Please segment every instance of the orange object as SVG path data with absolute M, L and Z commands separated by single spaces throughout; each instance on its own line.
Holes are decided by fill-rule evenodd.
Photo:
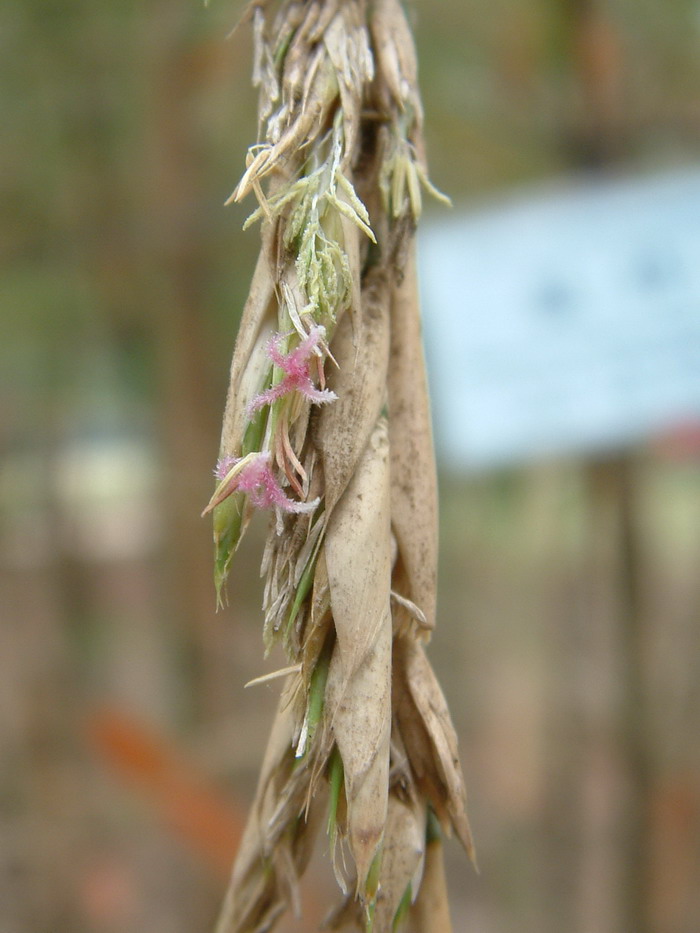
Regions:
M 92 715 L 86 724 L 90 743 L 110 769 L 147 796 L 169 828 L 204 859 L 217 874 L 228 877 L 243 832 L 245 817 L 232 800 L 213 787 L 208 777 L 200 772 L 174 744 L 121 710 L 106 708 Z

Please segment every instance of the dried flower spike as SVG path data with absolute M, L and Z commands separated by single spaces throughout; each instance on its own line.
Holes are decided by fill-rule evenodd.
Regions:
M 239 200 L 252 191 L 259 204 L 247 223 L 262 221 L 262 247 L 234 352 L 215 491 L 206 511 L 213 511 L 217 588 L 223 586 L 252 507 L 274 510 L 262 563 L 265 647 L 279 642 L 288 657 L 287 675 L 251 813 L 216 933 L 268 933 L 287 908 L 300 913 L 300 882 L 318 832 L 325 826 L 342 901 L 328 922 L 332 928 L 394 933 L 408 923 L 412 933 L 451 933 L 442 868 L 442 836 L 454 833 L 473 857 L 457 741 L 446 704 L 424 649 L 435 622 L 437 539 L 436 482 L 415 276 L 414 233 L 421 209 L 421 187 L 436 195 L 426 174 L 414 49 L 399 0 L 260 0 L 252 5 L 256 48 L 254 82 L 259 89 L 260 141 L 249 150 L 245 172 L 231 198 Z

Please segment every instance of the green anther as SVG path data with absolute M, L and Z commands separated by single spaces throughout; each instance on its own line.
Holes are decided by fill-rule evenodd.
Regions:
M 244 456 L 252 452 L 260 450 L 264 433 L 267 412 L 263 409 L 259 409 L 253 416 L 246 428 L 241 447 L 241 455 Z
M 285 637 L 289 637 L 300 608 L 310 591 L 313 582 L 317 560 L 324 537 L 321 532 L 305 567 L 300 580 L 291 609 L 285 633 Z M 317 521 L 320 521 L 325 507 L 323 503 L 318 514 Z M 326 651 L 327 645 L 322 654 L 330 653 Z
M 365 893 L 368 901 L 374 902 L 378 892 L 382 858 L 382 849 L 380 845 L 374 856 L 369 869 L 365 883 Z
M 312 673 L 310 681 L 307 714 L 308 734 L 306 747 L 310 747 L 312 741 L 321 719 L 323 708 L 327 680 L 330 663 L 331 651 L 330 646 L 325 646 Z
M 402 923 L 407 919 L 412 901 L 412 885 L 409 883 L 402 897 L 395 914 L 392 926 L 393 933 L 397 933 Z
M 303 572 L 297 588 L 290 612 L 286 631 L 287 637 L 292 629 L 302 605 L 309 593 L 313 582 L 316 563 L 317 551 L 310 558 Z
M 433 843 L 442 841 L 442 830 L 438 819 L 432 808 L 428 809 L 426 828 L 426 844 L 429 845 Z

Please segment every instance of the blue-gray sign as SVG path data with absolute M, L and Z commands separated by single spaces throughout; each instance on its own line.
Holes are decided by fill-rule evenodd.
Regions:
M 419 240 L 421 289 L 439 448 L 450 467 L 482 468 L 558 454 L 600 451 L 636 443 L 660 431 L 700 418 L 700 171 L 686 171 L 649 178 L 587 182 L 554 191 L 520 196 L 496 207 L 426 225 Z

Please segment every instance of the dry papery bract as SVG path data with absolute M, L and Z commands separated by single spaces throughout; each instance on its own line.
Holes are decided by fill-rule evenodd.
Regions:
M 216 933 L 264 933 L 286 909 L 300 911 L 299 883 L 319 829 L 324 829 L 342 900 L 326 921 L 331 928 L 444 933 L 450 929 L 440 838 L 454 831 L 473 858 L 456 737 L 443 696 L 424 651 L 435 621 L 437 542 L 436 480 L 416 284 L 414 235 L 421 208 L 421 187 L 431 191 L 423 158 L 422 117 L 413 44 L 399 0 L 268 0 L 248 7 L 255 43 L 254 83 L 259 89 L 259 141 L 248 153 L 246 170 L 231 199 L 253 193 L 259 202 L 248 223 L 261 222 L 261 250 L 234 350 L 214 496 L 205 511 L 213 513 L 218 594 L 222 600 L 232 558 L 255 508 L 269 508 L 272 518 L 263 558 L 265 646 L 281 643 L 290 663 L 248 823 Z

